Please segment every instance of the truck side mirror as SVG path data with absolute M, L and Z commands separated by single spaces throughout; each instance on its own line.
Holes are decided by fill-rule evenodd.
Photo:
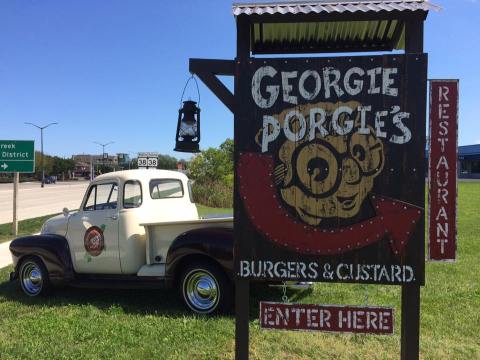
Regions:
M 65 207 L 64 207 L 62 211 L 63 215 L 66 217 L 68 217 L 69 213 L 69 209 Z

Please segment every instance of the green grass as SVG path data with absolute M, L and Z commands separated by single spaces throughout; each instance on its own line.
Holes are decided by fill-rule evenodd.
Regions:
M 234 354 L 234 318 L 229 316 L 210 318 L 193 316 L 184 310 L 174 291 L 126 291 L 59 288 L 50 298 L 32 299 L 23 296 L 17 285 L 7 281 L 10 268 L 0 270 L 0 359 L 151 359 L 232 359 Z M 421 337 L 421 359 L 480 359 L 480 284 L 479 239 L 480 183 L 459 183 L 458 262 L 454 264 L 426 263 L 426 286 L 422 288 Z M 258 324 L 258 300 L 281 300 L 281 291 L 256 287 L 251 291 L 250 352 L 252 359 L 398 359 L 400 348 L 400 288 L 396 286 L 369 286 L 340 284 L 316 284 L 311 292 L 289 292 L 290 300 L 308 303 L 347 304 L 363 304 L 367 290 L 370 305 L 393 305 L 396 310 L 396 328 L 394 336 L 379 336 L 269 331 L 260 330 Z M 204 215 L 208 208 L 199 207 L 199 212 Z
M 55 215 L 48 215 L 31 219 L 19 221 L 18 226 L 18 236 L 21 236 L 33 234 L 39 232 L 44 222 L 51 217 L 56 216 Z M 5 224 L 0 224 L 0 243 L 12 240 L 14 237 L 12 234 L 12 223 Z
M 229 208 L 214 208 L 205 206 L 200 204 L 196 204 L 198 213 L 200 217 L 204 217 L 208 215 L 212 216 L 215 215 L 229 215 L 229 214 L 233 215 L 233 209 Z

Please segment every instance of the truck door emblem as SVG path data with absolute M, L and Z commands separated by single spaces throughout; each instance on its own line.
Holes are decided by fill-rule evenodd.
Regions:
M 89 254 L 92 256 L 97 256 L 101 254 L 105 247 L 103 231 L 102 229 L 96 226 L 92 226 L 85 232 L 84 239 L 84 245 L 87 252 Z

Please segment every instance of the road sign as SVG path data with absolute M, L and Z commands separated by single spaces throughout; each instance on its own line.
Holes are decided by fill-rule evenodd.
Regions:
M 140 169 L 147 169 L 151 168 L 156 169 L 158 165 L 158 153 L 154 152 L 142 152 L 138 153 L 138 158 L 137 162 L 139 170 Z
M 30 173 L 34 172 L 35 164 L 35 160 L 34 141 L 26 140 L 27 141 L 17 140 L 0 140 L 0 172 L 13 172 Z

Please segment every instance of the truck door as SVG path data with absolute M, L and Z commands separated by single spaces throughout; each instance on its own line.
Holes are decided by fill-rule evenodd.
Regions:
M 121 272 L 119 254 L 119 229 L 118 220 L 119 216 L 118 209 L 118 183 L 111 182 L 92 184 L 87 191 L 87 195 L 82 206 L 77 213 L 72 216 L 69 222 L 67 234 L 75 271 L 79 273 L 88 273 L 117 274 Z

